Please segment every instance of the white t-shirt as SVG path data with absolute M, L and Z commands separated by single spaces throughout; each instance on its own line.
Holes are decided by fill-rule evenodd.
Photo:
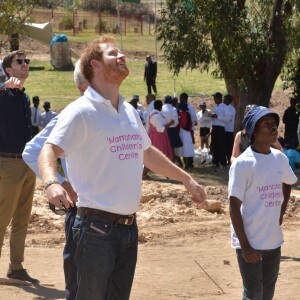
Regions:
M 71 184 L 78 194 L 78 207 L 89 207 L 119 214 L 132 214 L 139 210 L 143 164 L 143 152 L 152 144 L 143 126 L 136 110 L 122 98 L 119 98 L 119 104 L 118 111 L 112 106 L 111 101 L 105 99 L 89 86 L 83 96 L 66 107 L 61 113 L 57 123 L 47 141 L 58 146 L 64 150 L 68 175 Z
M 212 125 L 215 126 L 221 126 L 225 127 L 226 124 L 230 119 L 229 111 L 228 110 L 227 105 L 223 104 L 225 103 L 222 103 L 215 105 L 213 113 L 217 115 L 217 118 L 213 118 L 212 121 Z
M 225 123 L 225 132 L 234 132 L 234 128 L 236 112 L 235 108 L 230 104 L 228 105 L 227 106 L 228 112 L 230 117 L 228 121 L 228 122 Z
M 162 115 L 166 118 L 167 123 L 168 123 L 172 120 L 174 120 L 174 124 L 169 127 L 176 127 L 178 124 L 178 116 L 177 109 L 170 104 L 164 104 L 161 111 Z
M 188 103 L 188 108 L 192 123 L 192 130 L 196 129 L 195 128 L 195 125 L 194 125 L 197 121 L 196 111 L 194 106 L 192 104 Z
M 39 125 L 41 128 L 45 128 L 50 121 L 55 117 L 57 116 L 57 113 L 53 111 L 49 110 L 48 112 L 45 111 L 40 114 L 39 121 Z
M 201 110 L 196 114 L 198 122 L 200 128 L 206 127 L 207 128 L 211 128 L 212 122 L 212 118 L 208 116 L 211 112 L 211 110 L 209 109 L 205 109 L 205 111 Z
M 282 201 L 283 203 L 282 182 L 290 185 L 295 183 L 297 179 L 290 166 L 286 156 L 278 150 L 271 148 L 271 153 L 266 155 L 255 152 L 249 147 L 232 163 L 229 174 L 228 195 L 235 197 L 242 201 L 241 210 L 245 232 L 250 244 L 254 249 L 261 250 L 268 250 L 278 248 L 283 242 L 283 236 L 281 227 L 279 223 Z M 232 248 L 241 248 L 239 241 L 232 225 L 231 226 Z
M 154 109 L 154 104 L 155 100 L 153 100 L 153 102 L 152 100 L 148 106 L 147 110 L 145 110 L 144 115 L 144 119 L 146 123 L 145 125 L 146 129 L 146 130 L 149 134 L 150 130 L 150 124 L 149 117 Z
M 166 119 L 162 114 L 160 111 L 154 109 L 149 117 L 150 123 L 151 124 L 155 127 L 157 131 L 161 133 L 165 131 L 166 130 L 165 125 L 167 124 L 167 120 Z

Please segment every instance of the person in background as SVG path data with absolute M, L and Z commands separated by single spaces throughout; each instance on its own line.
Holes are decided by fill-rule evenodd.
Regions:
M 65 279 L 66 300 L 73 300 L 76 298 L 77 288 L 77 270 L 75 262 L 76 244 L 73 239 L 73 233 L 72 229 L 74 224 L 77 212 L 77 208 L 76 204 L 77 200 L 77 195 L 70 183 L 67 172 L 66 164 L 64 159 L 60 156 L 61 165 L 64 173 L 64 177 L 57 172 L 56 174 L 58 181 L 67 192 L 74 205 L 69 207 L 65 212 L 65 231 L 66 241 L 63 252 L 63 257 L 64 261 L 63 264 Z M 38 167 L 38 158 L 42 148 L 57 122 L 59 115 L 56 115 L 47 125 L 44 129 L 29 142 L 26 145 L 22 155 L 25 162 L 35 173 L 39 177 L 41 177 Z M 75 65 L 74 74 L 74 81 L 82 96 L 89 84 L 88 81 L 84 78 L 80 70 L 80 60 L 78 60 Z M 62 209 L 59 211 L 55 210 L 54 213 L 63 213 Z
M 221 167 L 219 168 L 224 168 L 227 166 L 226 155 L 225 125 L 228 122 L 230 118 L 228 110 L 226 105 L 222 102 L 222 94 L 218 92 L 213 95 L 215 103 L 214 111 L 209 115 L 212 119 L 211 147 L 212 157 L 212 162 L 215 167 L 215 169 Z
M 149 118 L 152 113 L 154 109 L 154 103 L 156 100 L 156 96 L 153 94 L 149 94 L 146 96 L 146 100 L 147 108 L 144 113 L 145 127 L 146 131 L 148 134 L 149 136 L 150 130 L 150 120 Z M 149 170 L 144 164 L 142 179 L 144 179 L 145 180 L 150 178 L 148 174 Z
M 172 100 L 172 106 L 176 108 L 177 110 L 178 102 L 178 98 L 177 97 L 173 97 Z
M 178 115 L 177 110 L 176 108 L 172 106 L 172 97 L 168 95 L 169 96 L 165 96 L 165 99 L 164 104 L 161 111 L 162 114 L 165 118 L 168 124 L 172 119 L 175 122 L 167 128 L 167 131 L 171 146 L 173 150 L 173 161 L 177 163 L 179 167 L 183 167 L 183 165 L 180 157 L 175 154 L 176 153 L 175 149 L 183 146 L 182 142 L 179 135 L 178 120 Z
M 0 59 L 0 88 L 4 85 L 7 80 L 8 79 L 2 66 L 3 61 Z
M 32 131 L 32 135 L 34 136 L 38 134 L 40 130 L 39 128 L 40 118 L 41 112 L 42 114 L 40 107 L 39 109 L 39 105 L 40 101 L 38 96 L 34 96 L 32 99 L 33 105 L 31 108 L 31 113 Z
M 0 166 L 1 170 L 0 181 L 0 255 L 7 227 L 11 222 L 10 249 L 10 262 L 7 274 L 8 278 L 17 279 L 34 283 L 38 283 L 38 280 L 30 276 L 27 271 L 23 266 L 25 247 L 25 242 L 31 211 L 36 177 L 34 173 L 25 163 L 22 158 L 22 152 L 27 142 L 32 138 L 30 102 L 28 96 L 24 91 L 24 84 L 29 74 L 29 64 L 30 60 L 26 58 L 26 51 L 18 50 L 10 53 L 3 58 L 3 68 L 8 78 L 4 85 L 0 88 Z
M 178 114 L 180 131 L 179 132 L 180 137 L 183 144 L 183 147 L 179 148 L 178 147 L 176 152 L 177 156 L 182 156 L 184 161 L 184 169 L 188 171 L 190 171 L 193 167 L 194 147 L 192 137 L 192 122 L 187 103 L 181 102 L 178 106 Z
M 144 118 L 144 114 L 145 110 L 143 106 L 139 103 L 138 104 L 139 100 L 139 95 L 133 95 L 132 99 L 129 103 L 136 109 L 140 117 L 143 124 L 144 126 L 146 123 L 146 122 Z
M 232 163 L 229 174 L 228 195 L 230 203 L 231 231 L 231 239 L 232 247 L 236 249 L 237 258 L 243 282 L 243 299 L 273 299 L 280 264 L 281 252 L 281 246 L 284 241 L 281 227 L 290 196 L 291 190 L 291 185 L 295 183 L 297 179 L 290 166 L 287 157 L 280 151 L 270 146 L 276 141 L 278 133 L 279 116 L 265 107 L 257 106 L 248 112 L 242 123 L 251 141 L 251 145 Z
M 45 111 L 41 113 L 40 118 L 39 124 L 42 129 L 46 127 L 49 122 L 56 116 L 57 116 L 57 113 L 51 110 L 50 109 L 51 105 L 49 101 L 45 101 L 43 104 L 43 107 Z
M 156 99 L 156 96 L 153 94 L 148 94 L 146 97 L 146 99 L 147 109 L 145 109 L 144 114 L 145 126 L 147 132 L 149 135 L 150 127 L 149 116 L 154 109 L 154 103 Z
M 200 111 L 196 113 L 198 123 L 200 128 L 200 146 L 202 150 L 205 148 L 209 148 L 209 139 L 212 122 L 212 120 L 210 116 L 211 112 L 211 110 L 206 108 L 206 102 L 203 101 L 199 103 Z
M 232 106 L 233 96 L 232 96 L 228 94 L 224 96 L 224 100 L 223 101 L 225 105 L 227 105 L 228 112 L 229 116 L 229 120 L 225 124 L 225 140 L 226 152 L 226 156 L 227 164 L 230 165 L 231 163 L 231 159 L 234 142 L 234 131 L 235 119 L 236 111 L 233 105 Z
M 195 125 L 197 125 L 197 120 L 196 111 L 193 105 L 189 103 L 188 102 L 188 97 L 189 97 L 187 93 L 182 93 L 181 95 L 180 93 L 179 99 L 180 103 L 186 103 L 187 105 L 187 110 L 190 116 L 192 124 L 191 125 L 191 131 L 192 143 L 195 144 L 195 140 L 194 135 Z M 188 168 L 190 169 L 194 167 L 193 161 L 194 153 L 193 155 L 189 157 L 189 159 Z M 184 107 L 186 106 L 181 106 Z
M 291 142 L 287 143 L 284 139 L 284 138 L 281 137 L 277 139 L 281 145 L 283 149 L 283 152 L 287 157 L 289 161 L 289 164 L 294 172 L 294 173 L 299 174 L 300 172 L 300 154 L 297 150 L 298 143 L 296 142 Z
M 150 129 L 149 136 L 153 146 L 160 150 L 163 154 L 164 153 L 172 162 L 174 158 L 173 153 L 168 134 L 167 129 L 175 123 L 174 119 L 167 120 L 162 113 L 163 102 L 160 100 L 156 100 L 154 103 L 154 109 L 149 117 L 150 123 Z M 177 121 L 178 123 L 178 118 Z
M 298 141 L 298 136 L 297 132 L 299 120 L 299 114 L 296 108 L 296 99 L 291 97 L 290 102 L 290 107 L 287 108 L 284 112 L 282 120 L 285 125 L 285 127 L 284 138 L 287 143 L 292 142 L 293 144 Z
M 299 120 L 297 130 L 298 144 L 300 144 L 300 117 Z
M 75 205 L 58 181 L 56 175 L 56 159 L 65 154 L 68 176 L 78 196 L 76 221 L 73 227 L 74 239 L 77 244 L 76 260 L 78 285 L 76 300 L 114 299 L 125 300 L 129 299 L 136 266 L 138 246 L 138 232 L 136 218 L 136 213 L 139 209 L 143 164 L 153 171 L 162 175 L 182 182 L 193 196 L 196 203 L 202 204 L 205 199 L 205 192 L 191 176 L 175 165 L 153 146 L 135 109 L 120 96 L 119 89 L 123 81 L 129 73 L 126 63 L 125 55 L 116 47 L 112 37 L 102 36 L 85 48 L 81 58 L 81 71 L 90 84 L 83 96 L 67 106 L 61 113 L 57 123 L 43 147 L 39 159 L 39 167 L 48 201 L 60 208 Z
M 151 94 L 151 87 L 155 96 L 157 93 L 156 83 L 157 71 L 157 62 L 153 61 L 150 55 L 147 55 L 146 57 L 146 61 L 144 75 L 144 81 L 146 81 L 147 86 L 147 90 L 148 94 Z

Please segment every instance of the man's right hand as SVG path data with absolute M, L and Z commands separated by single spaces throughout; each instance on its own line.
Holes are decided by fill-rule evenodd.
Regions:
M 64 189 L 62 185 L 58 184 L 51 184 L 53 185 L 49 186 L 45 192 L 46 194 L 46 196 L 49 202 L 59 208 L 61 208 L 64 206 L 67 208 L 71 206 L 74 207 L 75 205 L 68 193 L 67 190 Z
M 254 249 L 250 246 L 249 246 L 242 248 L 242 253 L 243 257 L 247 263 L 255 263 L 261 260 L 262 260 L 262 256 L 260 252 Z
M 23 85 L 22 85 L 20 80 L 19 79 L 15 77 L 12 77 L 10 78 L 5 82 L 3 87 L 1 88 L 4 89 L 8 88 L 13 89 L 13 88 L 22 89 L 23 87 Z

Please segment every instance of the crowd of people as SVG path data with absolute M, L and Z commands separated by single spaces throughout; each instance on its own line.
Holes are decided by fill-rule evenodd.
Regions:
M 33 97 L 33 108 L 23 86 L 29 74 L 29 62 L 24 51 L 18 50 L 5 55 L 3 63 L 6 79 L 0 90 L 0 255 L 6 230 L 11 221 L 10 250 L 10 262 L 6 277 L 38 284 L 38 279 L 31 277 L 23 266 L 26 234 L 31 211 L 36 176 L 41 177 L 50 208 L 57 214 L 66 214 L 65 230 L 64 267 L 67 299 L 77 300 L 110 299 L 129 299 L 137 260 L 138 236 L 136 213 L 139 209 L 141 190 L 141 180 L 149 178 L 149 170 L 182 183 L 191 195 L 195 205 L 202 206 L 206 197 L 204 188 L 187 172 L 194 168 L 194 154 L 195 134 L 199 134 L 201 151 L 209 148 L 214 168 L 226 169 L 230 164 L 228 192 L 230 206 L 232 247 L 235 248 L 244 286 L 243 299 L 272 299 L 279 270 L 281 247 L 283 240 L 281 226 L 290 196 L 291 186 L 297 179 L 293 171 L 300 165 L 300 161 L 294 160 L 294 168 L 289 165 L 289 158 L 292 141 L 296 139 L 299 117 L 293 100 L 283 119 L 287 129 L 283 140 L 277 141 L 279 116 L 267 108 L 259 106 L 250 106 L 246 108 L 242 131 L 234 136 L 235 109 L 232 95 L 213 94 L 215 106 L 209 110 L 203 101 L 199 103 L 199 113 L 188 101 L 188 95 L 183 93 L 177 98 L 167 96 L 162 100 L 156 99 L 156 67 L 149 56 L 145 67 L 145 80 L 149 89 L 146 98 L 147 108 L 139 103 L 139 95 L 134 95 L 129 103 L 119 94 L 119 88 L 129 73 L 124 55 L 116 46 L 113 38 L 105 36 L 92 42 L 85 50 L 75 66 L 74 80 L 81 96 L 69 105 L 58 115 L 50 110 L 50 101 L 44 101 L 44 113 L 39 108 L 39 96 Z M 64 175 L 59 174 L 56 160 L 60 160 Z M 155 69 L 155 76 L 147 74 L 149 68 Z M 197 122 L 200 128 L 199 133 L 194 132 Z M 282 150 L 288 143 L 290 149 Z
M 138 112 L 141 120 L 145 127 L 153 146 L 154 146 L 167 156 L 170 160 L 180 167 L 189 170 L 193 168 L 194 146 L 195 141 L 194 136 L 194 125 L 197 124 L 197 118 L 194 106 L 188 103 L 188 96 L 186 93 L 182 93 L 179 98 L 179 104 L 178 99 L 167 95 L 162 102 L 162 100 L 158 100 L 154 94 L 148 94 L 146 97 L 147 109 L 137 102 L 139 101 L 139 95 L 133 95 L 132 99 L 130 103 Z M 148 171 L 146 168 L 143 174 L 144 179 L 149 178 Z
M 195 141 L 195 133 L 200 135 L 200 151 L 211 152 L 212 156 L 212 162 L 215 168 L 225 168 L 231 164 L 231 157 L 234 141 L 234 127 L 236 110 L 232 104 L 233 100 L 232 96 L 228 94 L 223 97 L 221 93 L 218 92 L 213 95 L 215 103 L 215 107 L 211 110 L 206 107 L 206 103 L 202 101 L 199 105 L 199 111 L 197 112 L 192 104 L 187 101 L 189 97 L 187 93 L 180 94 L 179 99 L 168 95 L 162 100 L 158 100 L 154 94 L 150 94 L 146 96 L 147 108 L 143 107 L 139 102 L 139 96 L 134 94 L 130 103 L 138 112 L 141 119 L 146 128 L 151 140 L 152 144 L 161 151 L 172 161 L 180 167 L 188 171 L 194 168 L 194 160 L 195 151 L 194 147 Z M 196 133 L 194 128 L 198 123 L 200 130 Z M 143 173 L 145 179 L 149 177 L 147 170 Z M 205 163 L 205 156 L 201 163 Z

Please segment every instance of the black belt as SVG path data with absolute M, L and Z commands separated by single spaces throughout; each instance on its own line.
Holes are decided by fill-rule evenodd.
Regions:
M 94 209 L 86 207 L 79 207 L 77 211 L 77 214 L 81 217 L 87 217 L 96 216 L 105 219 L 109 221 L 117 222 L 118 224 L 125 225 L 132 225 L 136 217 L 136 215 L 135 214 L 127 215 L 121 215 L 96 209 Z
M 22 154 L 10 153 L 6 153 L 0 152 L 0 157 L 8 158 L 21 159 L 22 159 Z

